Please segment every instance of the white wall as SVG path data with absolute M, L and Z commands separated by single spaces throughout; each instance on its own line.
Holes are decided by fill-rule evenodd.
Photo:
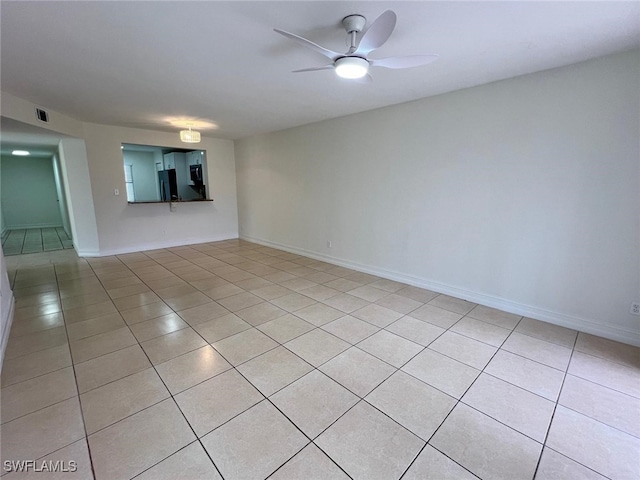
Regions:
M 1 160 L 2 178 L 1 199 L 4 218 L 8 229 L 55 227 L 63 226 L 59 207 L 54 174 L 54 166 L 51 158 L 3 156 Z
M 89 172 L 85 143 L 82 139 L 74 138 L 63 138 L 58 145 L 58 151 L 70 220 L 74 248 L 80 256 L 95 256 L 100 255 L 99 239 L 95 215 L 93 195 Z
M 0 200 L 0 235 L 4 235 L 6 228 L 4 217 L 3 206 L 2 202 Z M 1 171 L 2 169 L 0 167 L 0 199 L 1 197 L 1 189 L 2 191 L 1 183 L 2 185 L 1 178 Z M 1 157 L 0 159 L 0 164 L 1 162 Z
M 640 246 L 639 51 L 635 51 L 351 116 L 237 141 L 236 150 L 240 236 L 283 247 L 498 308 L 640 345 L 640 318 L 629 313 L 630 302 L 640 300 Z
M 85 145 L 82 139 L 83 133 L 83 123 L 70 117 L 49 109 L 42 105 L 37 106 L 45 108 L 49 114 L 50 123 L 44 124 L 36 120 L 34 104 L 26 100 L 14 96 L 5 92 L 0 92 L 0 99 L 2 116 L 58 133 L 63 136 L 69 136 L 62 139 L 58 146 L 58 150 L 69 215 L 69 221 L 75 249 L 81 255 L 96 255 L 100 254 L 91 189 Z
M 37 107 L 45 109 L 49 114 L 49 122 L 46 124 L 36 119 L 35 111 L 36 105 L 29 101 L 20 98 L 5 92 L 0 92 L 0 102 L 2 109 L 2 116 L 38 127 L 43 128 L 65 135 L 80 137 L 82 136 L 83 123 L 70 117 L 52 110 L 43 105 L 37 105 Z
M 179 203 L 175 212 L 170 212 L 168 204 L 151 204 L 127 205 L 121 147 L 124 143 L 184 148 L 178 137 L 178 132 L 170 133 L 108 126 L 81 122 L 51 110 L 42 105 L 50 114 L 50 123 L 45 125 L 35 119 L 35 104 L 3 92 L 1 96 L 2 116 L 67 135 L 59 144 L 60 159 L 67 197 L 71 228 L 76 249 L 81 256 L 97 256 L 233 238 L 238 237 L 236 185 L 233 141 L 203 137 L 198 149 L 206 150 L 208 166 L 206 182 L 209 196 L 214 202 Z M 115 187 L 122 193 L 118 196 L 113 195 Z
M 85 123 L 83 137 L 86 144 L 101 255 L 143 250 L 233 238 L 238 237 L 234 146 L 233 141 L 203 137 L 198 149 L 207 150 L 208 173 L 207 184 L 213 202 L 176 203 L 176 211 L 171 212 L 168 204 L 128 204 L 126 196 L 121 144 L 157 145 L 184 149 L 184 144 L 180 142 L 177 132 L 171 133 L 116 127 Z M 122 193 L 118 196 L 113 195 L 116 188 Z
M 6 228 L 4 219 L 3 206 L 1 200 L 0 203 L 0 235 L 4 235 Z M 2 194 L 1 190 L 2 190 L 1 184 L 2 186 L 1 163 L 1 156 L 0 159 L 0 199 Z
M 62 226 L 71 239 L 71 229 L 69 219 L 66 197 L 62 176 L 62 167 L 58 156 L 56 153 L 53 157 L 54 176 L 59 209 L 61 218 Z
M 14 303 L 14 299 L 7 273 L 7 269 L 5 260 L 1 246 L 0 247 L 0 371 L 1 371 L 5 351 L 8 340 L 13 317 Z

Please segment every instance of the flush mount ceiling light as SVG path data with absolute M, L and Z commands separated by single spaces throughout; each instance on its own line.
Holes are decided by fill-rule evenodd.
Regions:
M 194 131 L 191 128 L 191 124 L 187 124 L 188 130 L 180 130 L 180 140 L 185 143 L 198 143 L 201 141 L 201 137 L 200 132 Z
M 338 76 L 348 79 L 355 79 L 364 77 L 367 73 L 369 68 L 369 62 L 363 58 L 357 57 L 345 57 L 335 60 L 335 71 Z
M 12 155 L 19 156 L 29 156 L 30 154 L 30 152 L 25 150 L 13 150 L 12 153 Z

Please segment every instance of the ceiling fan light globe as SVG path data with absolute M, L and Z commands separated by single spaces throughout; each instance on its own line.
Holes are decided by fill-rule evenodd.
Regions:
M 334 66 L 336 74 L 342 78 L 351 79 L 356 79 L 364 77 L 368 73 L 369 65 L 368 61 L 359 57 L 343 57 L 336 60 Z

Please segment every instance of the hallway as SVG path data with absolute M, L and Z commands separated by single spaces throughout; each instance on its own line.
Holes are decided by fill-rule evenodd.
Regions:
M 23 229 L 7 230 L 2 237 L 2 246 L 5 256 L 44 252 L 67 249 L 73 249 L 72 241 L 62 227 L 52 227 L 50 228 L 41 228 Z

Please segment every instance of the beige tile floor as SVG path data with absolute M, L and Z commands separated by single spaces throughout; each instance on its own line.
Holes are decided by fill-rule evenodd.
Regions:
M 234 240 L 103 258 L 79 259 L 70 251 L 7 258 L 17 306 L 1 377 L 1 461 L 37 460 L 37 466 L 78 467 L 75 473 L 3 473 L 4 478 L 141 479 L 314 479 L 469 479 L 640 479 L 640 356 L 637 348 L 244 241 Z

